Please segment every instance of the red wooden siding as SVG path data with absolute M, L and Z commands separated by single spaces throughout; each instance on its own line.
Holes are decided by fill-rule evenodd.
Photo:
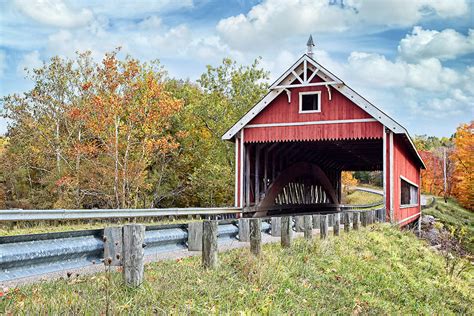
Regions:
M 393 155 L 394 161 L 393 165 L 394 169 L 393 176 L 394 185 L 393 186 L 394 191 L 393 194 L 394 218 L 396 222 L 403 220 L 420 212 L 420 195 L 418 198 L 418 205 L 414 207 L 404 208 L 400 208 L 401 192 L 400 193 L 401 185 L 401 180 L 400 176 L 402 176 L 414 183 L 420 187 L 420 169 L 411 156 L 401 138 L 401 135 L 394 135 L 393 146 Z M 401 225 L 406 225 L 418 219 L 414 217 L 409 220 L 402 222 Z
M 382 138 L 382 125 L 378 122 L 366 122 L 362 123 L 349 123 L 327 124 L 317 125 L 268 127 L 248 128 L 245 129 L 245 142 L 259 142 L 282 141 L 297 141 L 320 140 L 355 139 Z
M 390 199 L 391 195 L 390 184 L 390 133 L 386 133 L 385 142 L 385 173 L 384 177 L 385 187 L 385 202 L 386 218 L 390 220 Z
M 237 175 L 236 173 L 237 179 L 236 183 L 237 187 L 234 189 L 238 192 L 236 197 L 237 199 L 236 203 L 237 207 L 242 207 L 241 202 L 241 179 L 242 163 L 240 157 L 241 159 L 241 143 L 239 138 L 235 138 L 238 143 L 237 148 L 238 148 L 236 157 L 237 171 Z
M 284 123 L 326 121 L 363 119 L 371 119 L 372 117 L 336 90 L 331 87 L 332 100 L 329 100 L 329 95 L 326 86 L 318 86 L 314 87 L 309 87 L 295 88 L 291 89 L 291 103 L 288 103 L 287 93 L 283 92 L 274 100 L 257 116 L 248 125 L 261 124 Z M 246 128 L 245 133 L 245 142 L 251 142 L 280 141 L 292 141 L 317 140 L 372 138 L 382 138 L 382 125 L 378 122 L 356 122 L 354 123 L 343 123 L 316 125 L 294 126 L 279 126 Z M 315 113 L 299 113 L 299 92 L 321 91 L 321 112 Z M 312 82 L 320 81 L 319 77 Z

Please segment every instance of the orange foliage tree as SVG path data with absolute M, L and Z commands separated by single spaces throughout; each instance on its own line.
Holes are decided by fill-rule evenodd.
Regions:
M 455 148 L 450 157 L 454 163 L 454 176 L 453 174 L 454 181 L 453 194 L 457 199 L 461 205 L 470 210 L 474 210 L 474 120 L 469 123 L 460 125 L 456 132 L 455 139 L 454 137 Z

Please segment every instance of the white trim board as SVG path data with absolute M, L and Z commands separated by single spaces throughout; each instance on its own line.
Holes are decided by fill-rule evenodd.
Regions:
M 394 133 L 399 134 L 405 134 L 407 137 L 423 167 L 425 168 L 424 162 L 419 155 L 406 129 L 378 108 L 349 87 L 341 80 L 309 56 L 304 54 L 281 76 L 271 85 L 269 93 L 251 109 L 235 124 L 222 136 L 222 140 L 230 140 L 254 118 L 284 90 L 277 86 L 288 86 L 295 80 L 293 71 L 300 75 L 308 68 L 317 73 L 320 78 L 325 81 L 325 85 L 331 85 L 338 91 Z M 307 68 L 303 67 L 306 63 Z
M 400 179 L 401 179 L 410 184 L 418 188 L 420 187 L 415 183 L 411 181 L 405 177 L 401 175 L 400 174 Z
M 252 128 L 275 127 L 294 126 L 317 125 L 337 124 L 352 123 L 358 123 L 377 122 L 377 120 L 372 118 L 367 118 L 365 119 L 359 119 L 337 120 L 315 121 L 299 122 L 277 123 L 271 123 L 253 124 L 249 124 L 245 126 L 245 129 Z
M 400 224 L 409 220 L 416 217 L 421 215 L 421 212 L 417 213 L 404 219 L 400 220 L 397 224 Z

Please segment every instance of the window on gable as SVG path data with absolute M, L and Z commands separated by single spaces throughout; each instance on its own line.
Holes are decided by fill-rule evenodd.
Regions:
M 417 205 L 418 203 L 418 187 L 417 187 L 403 179 L 401 179 L 401 188 L 400 192 L 401 196 L 401 200 L 400 202 L 401 206 L 413 205 Z
M 299 108 L 299 112 L 302 113 L 321 112 L 321 95 L 320 91 L 315 91 L 317 92 L 301 92 L 299 95 Z

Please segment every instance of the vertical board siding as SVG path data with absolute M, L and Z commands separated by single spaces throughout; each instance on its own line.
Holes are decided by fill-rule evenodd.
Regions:
M 321 121 L 334 120 L 356 119 L 373 118 L 371 116 L 335 89 L 331 87 L 332 100 L 329 100 L 329 95 L 326 86 L 317 86 L 315 87 L 308 87 L 294 88 L 290 89 L 291 93 L 291 103 L 288 103 L 288 99 L 287 94 L 283 92 L 268 105 L 262 112 L 249 122 L 249 124 L 284 123 L 295 122 Z M 321 112 L 315 113 L 299 113 L 299 92 L 312 92 L 321 91 Z M 321 80 L 312 80 L 315 82 Z
M 400 208 L 400 198 L 401 190 L 400 192 L 401 181 L 400 176 L 402 176 L 414 183 L 418 185 L 420 192 L 420 169 L 408 151 L 406 146 L 403 142 L 401 135 L 394 135 L 393 158 L 394 156 L 394 196 L 394 213 L 395 221 L 398 222 L 403 220 L 420 212 L 421 209 L 420 204 L 420 198 L 418 198 L 418 205 L 414 207 L 404 208 Z M 416 217 L 404 222 L 400 224 L 404 226 L 414 221 L 418 218 Z
M 249 143 L 254 142 L 292 141 L 330 140 L 349 139 L 382 139 L 382 134 L 381 130 L 382 125 L 378 122 L 366 122 L 362 123 L 348 123 L 328 124 L 316 125 L 294 126 L 265 127 L 253 128 L 245 128 L 245 142 Z
M 315 87 L 303 87 L 290 89 L 291 93 L 291 102 L 288 104 L 288 98 L 286 93 L 282 93 L 249 123 L 249 125 L 260 124 L 305 122 L 326 121 L 360 119 L 370 119 L 372 117 L 335 89 L 330 87 L 332 98 L 330 101 L 328 91 L 325 86 L 317 86 Z M 382 138 L 382 125 L 378 122 L 358 122 L 356 123 L 343 123 L 318 125 L 266 127 L 250 128 L 245 128 L 245 142 L 292 141 L 317 140 Z M 299 113 L 299 92 L 313 92 L 317 91 L 321 92 L 321 112 L 315 113 Z M 320 82 L 321 80 L 317 77 L 311 82 Z
M 390 132 L 386 133 L 385 142 L 385 173 L 384 177 L 385 185 L 385 190 L 386 198 L 385 202 L 386 218 L 390 218 L 390 199 L 392 194 L 391 190 L 390 181 L 390 167 L 391 169 L 390 160 Z

